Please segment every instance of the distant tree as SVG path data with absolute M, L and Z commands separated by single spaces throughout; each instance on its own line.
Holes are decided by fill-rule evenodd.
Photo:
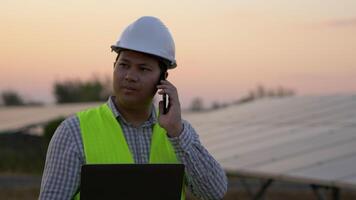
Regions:
M 201 98 L 198 97 L 194 99 L 193 98 L 190 108 L 191 111 L 202 111 L 204 108 L 203 104 L 203 100 Z
M 262 98 L 266 96 L 266 90 L 262 85 L 258 85 L 260 86 L 257 86 L 256 93 L 256 97 L 258 98 Z
M 280 86 L 277 88 L 277 96 L 282 97 L 288 96 L 292 96 L 295 95 L 295 91 L 290 89 L 286 89 Z
M 296 94 L 294 90 L 290 89 L 286 89 L 280 86 L 278 88 L 274 89 L 267 89 L 263 86 L 262 85 L 258 85 L 255 89 L 255 90 L 250 91 L 248 94 L 235 101 L 234 104 L 241 104 L 250 102 L 267 97 L 271 97 L 275 98 L 276 97 L 280 98 L 290 96 L 292 96 Z
M 54 85 L 54 93 L 57 103 L 83 102 L 103 101 L 107 99 L 110 94 L 111 90 L 107 88 L 111 88 L 110 81 L 106 80 L 99 80 L 98 78 L 94 78 L 94 79 L 86 81 L 74 80 L 68 80 L 61 82 L 56 82 Z
M 15 106 L 24 105 L 24 102 L 22 98 L 17 92 L 10 90 L 9 91 L 5 91 L 1 93 L 2 100 L 5 106 Z
M 267 90 L 267 96 L 269 97 L 273 97 L 277 96 L 277 92 L 275 90 L 271 89 L 269 90 Z
M 211 109 L 214 110 L 221 108 L 222 106 L 219 102 L 215 101 L 214 101 L 211 106 Z

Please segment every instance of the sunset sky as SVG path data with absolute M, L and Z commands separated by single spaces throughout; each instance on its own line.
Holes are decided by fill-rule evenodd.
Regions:
M 0 0 L 0 91 L 12 89 L 17 91 L 28 100 L 53 102 L 52 88 L 55 81 L 77 78 L 86 80 L 94 76 L 112 76 L 112 64 L 116 54 L 110 52 L 110 45 L 114 43 L 126 26 L 141 16 L 149 15 L 158 17 L 169 27 L 176 44 L 176 58 L 179 66 L 170 72 L 169 79 L 177 86 L 183 106 L 187 107 L 193 98 L 200 97 L 208 104 L 213 101 L 226 102 L 233 101 L 246 94 L 260 84 L 268 88 L 275 88 L 279 86 L 296 90 L 297 94 L 356 94 L 356 0 L 300 0 L 296 1 L 280 0 L 259 1 L 255 0 L 240 0 L 154 1 L 104 1 L 82 0 L 73 1 L 65 0 L 58 1 L 38 0 Z

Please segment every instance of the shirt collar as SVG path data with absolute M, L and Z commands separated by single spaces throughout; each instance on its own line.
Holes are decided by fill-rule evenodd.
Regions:
M 127 125 L 132 125 L 128 122 L 127 122 L 116 107 L 115 103 L 114 102 L 115 96 L 110 96 L 108 99 L 107 104 L 113 113 L 116 119 L 120 120 L 121 121 Z M 151 126 L 157 122 L 157 114 L 155 108 L 155 107 L 152 103 L 151 108 L 151 113 L 149 119 L 143 123 L 140 127 L 144 127 Z

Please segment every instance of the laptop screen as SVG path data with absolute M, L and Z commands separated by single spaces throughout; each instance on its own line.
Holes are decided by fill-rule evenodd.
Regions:
M 165 200 L 180 200 L 182 189 L 184 174 L 184 164 L 96 164 L 94 165 L 82 165 L 80 193 L 81 200 L 123 199 L 138 200 L 146 199 Z

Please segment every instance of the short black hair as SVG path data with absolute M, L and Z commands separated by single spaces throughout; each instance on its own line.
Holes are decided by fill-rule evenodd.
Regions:
M 158 61 L 159 66 L 161 71 L 161 73 L 165 73 L 168 69 L 169 61 L 158 56 L 150 54 L 147 54 L 157 59 Z M 114 63 L 114 68 L 115 66 L 115 65 L 117 61 L 119 58 L 120 52 L 122 51 L 117 51 L 117 55 Z

